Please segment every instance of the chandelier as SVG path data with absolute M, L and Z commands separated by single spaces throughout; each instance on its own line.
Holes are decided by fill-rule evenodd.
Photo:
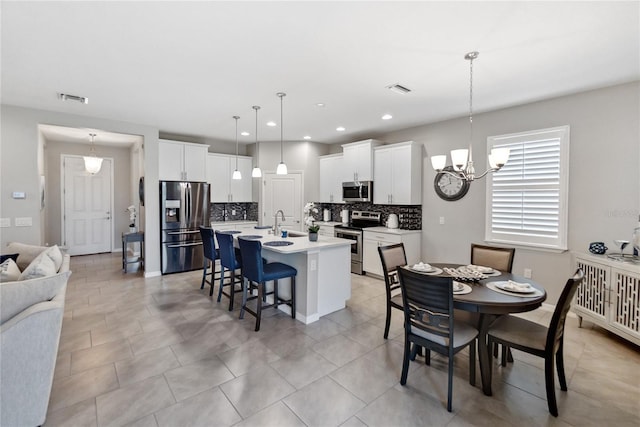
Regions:
M 470 62 L 470 85 L 469 108 L 469 122 L 470 132 L 468 149 L 456 149 L 451 151 L 451 156 L 453 171 L 445 170 L 446 159 L 446 155 L 436 155 L 431 157 L 432 168 L 439 173 L 445 173 L 470 182 L 483 177 L 489 173 L 500 170 L 507 162 L 509 158 L 509 148 L 494 148 L 488 156 L 489 169 L 479 175 L 476 176 L 472 156 L 473 120 L 473 60 L 477 58 L 479 54 L 476 50 L 466 54 L 464 58 Z

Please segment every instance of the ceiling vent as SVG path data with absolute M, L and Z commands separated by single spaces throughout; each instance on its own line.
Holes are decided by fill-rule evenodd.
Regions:
M 80 96 L 68 94 L 59 93 L 59 98 L 63 101 L 75 101 L 84 104 L 88 104 L 88 99 L 89 98 Z
M 411 89 L 397 83 L 386 86 L 386 88 L 392 91 L 397 93 L 404 94 L 411 92 Z

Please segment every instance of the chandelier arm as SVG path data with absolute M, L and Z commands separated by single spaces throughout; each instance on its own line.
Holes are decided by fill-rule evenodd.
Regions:
M 498 171 L 501 168 L 489 168 L 483 173 L 478 176 L 475 176 L 475 179 L 479 179 L 482 178 L 488 174 L 494 172 Z
M 441 171 L 437 171 L 437 173 L 442 174 L 446 174 L 454 177 L 458 179 L 469 180 L 467 176 L 462 172 L 457 172 L 459 173 L 449 171 L 447 170 L 439 170 Z

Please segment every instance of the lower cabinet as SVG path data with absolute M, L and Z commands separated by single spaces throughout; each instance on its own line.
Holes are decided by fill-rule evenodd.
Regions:
M 243 233 L 250 233 L 255 231 L 255 226 L 259 225 L 257 221 L 254 222 L 250 221 L 244 222 L 215 222 L 211 223 L 211 227 L 216 231 L 233 231 L 235 230 L 240 231 Z M 216 249 L 217 247 L 217 239 L 215 242 Z
M 421 258 L 421 231 L 398 230 L 386 232 L 384 231 L 371 231 L 365 230 L 363 233 L 363 270 L 368 274 L 383 276 L 382 266 L 377 247 L 400 243 L 404 244 L 407 261 L 409 265 L 420 262 Z
M 609 259 L 605 256 L 599 256 L 584 254 L 575 254 L 576 266 L 581 268 L 586 276 L 576 293 L 575 300 L 572 309 L 578 315 L 580 324 L 586 319 L 640 346 L 640 266 Z

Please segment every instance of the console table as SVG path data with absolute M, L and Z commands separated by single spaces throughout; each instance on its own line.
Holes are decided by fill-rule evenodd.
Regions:
M 138 263 L 142 266 L 144 262 L 144 232 L 139 231 L 137 232 L 122 233 L 122 261 L 124 273 L 127 273 L 127 268 L 129 264 Z M 140 256 L 133 260 L 128 260 L 127 254 L 128 244 L 138 242 L 140 243 Z

